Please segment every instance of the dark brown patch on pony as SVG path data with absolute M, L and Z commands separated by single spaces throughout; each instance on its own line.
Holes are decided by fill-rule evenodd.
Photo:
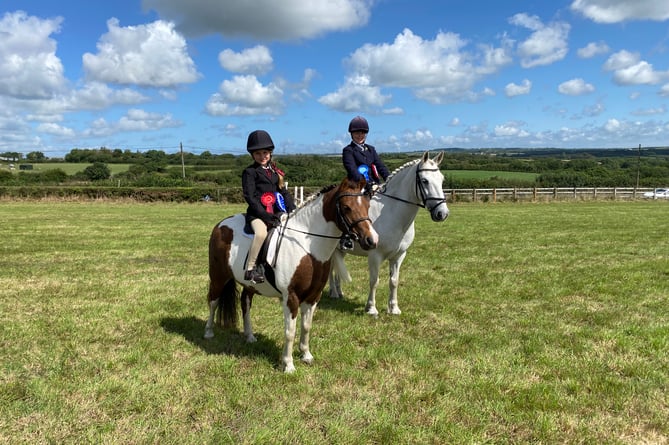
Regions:
M 288 288 L 288 296 L 287 305 L 291 312 L 292 318 L 296 318 L 298 313 L 300 304 L 305 303 L 313 305 L 320 301 L 322 291 L 328 281 L 331 261 L 329 259 L 324 262 L 318 261 L 312 255 L 308 254 L 303 256 L 291 279 Z
M 230 248 L 234 234 L 231 228 L 217 224 L 212 231 L 209 243 L 209 275 L 210 281 L 208 295 L 208 303 L 217 300 L 219 301 L 219 307 L 217 319 L 217 323 L 225 328 L 235 328 L 237 324 L 237 309 L 238 291 L 230 265 Z M 221 324 L 221 316 L 223 319 Z
M 325 194 L 323 201 L 323 215 L 325 220 L 329 222 L 333 222 L 337 223 L 337 216 L 336 212 L 338 195 L 345 193 L 360 193 L 364 186 L 364 179 L 360 182 L 353 181 L 348 178 L 344 178 L 337 188 L 331 186 L 322 190 Z M 345 197 L 341 200 L 350 199 L 357 199 L 357 197 L 349 198 Z

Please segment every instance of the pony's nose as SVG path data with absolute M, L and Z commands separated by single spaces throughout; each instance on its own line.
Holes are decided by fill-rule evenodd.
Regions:
M 433 221 L 438 222 L 443 221 L 448 218 L 449 214 L 449 212 L 448 208 L 442 209 L 440 205 L 439 207 L 435 208 L 433 212 L 431 213 L 432 219 Z
M 369 250 L 374 249 L 377 247 L 377 243 L 373 237 L 362 237 L 360 241 L 361 247 L 365 250 Z

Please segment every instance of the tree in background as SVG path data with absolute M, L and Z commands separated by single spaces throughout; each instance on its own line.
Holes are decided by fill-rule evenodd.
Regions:
M 86 178 L 91 181 L 110 179 L 111 175 L 111 171 L 108 166 L 104 163 L 100 162 L 96 162 L 91 165 L 85 168 L 83 173 Z

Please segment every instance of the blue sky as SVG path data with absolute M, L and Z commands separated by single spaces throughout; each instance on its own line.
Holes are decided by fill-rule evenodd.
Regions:
M 186 152 L 244 153 L 247 134 L 256 129 L 269 130 L 279 153 L 338 153 L 349 141 L 347 122 L 358 114 L 370 120 L 369 142 L 382 152 L 468 148 L 542 147 L 603 148 L 669 145 L 669 3 L 665 0 L 571 0 L 559 1 L 421 0 L 118 0 L 114 2 L 21 0 L 2 0 L 0 15 L 0 151 L 40 152 L 58 158 L 73 148 L 113 148 L 178 152 L 180 142 Z

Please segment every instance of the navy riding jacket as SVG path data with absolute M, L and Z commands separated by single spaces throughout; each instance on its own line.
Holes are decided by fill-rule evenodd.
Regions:
M 279 176 L 273 168 L 265 169 L 259 164 L 255 162 L 242 171 L 242 183 L 243 195 L 248 205 L 246 213 L 246 221 L 249 222 L 254 219 L 259 218 L 268 224 L 271 223 L 273 214 L 277 214 L 279 211 L 275 205 L 272 213 L 268 213 L 265 207 L 261 202 L 261 196 L 266 192 L 280 192 L 284 199 L 287 212 L 292 212 L 296 208 L 293 200 L 287 188 L 279 189 Z
M 353 180 L 358 181 L 364 176 L 358 172 L 359 165 L 367 165 L 370 169 L 370 182 L 378 183 L 378 179 L 374 177 L 371 171 L 373 164 L 375 166 L 380 177 L 385 181 L 389 175 L 389 171 L 379 157 L 374 146 L 364 144 L 365 150 L 361 149 L 361 147 L 352 142 L 342 149 L 342 161 L 348 177 Z

